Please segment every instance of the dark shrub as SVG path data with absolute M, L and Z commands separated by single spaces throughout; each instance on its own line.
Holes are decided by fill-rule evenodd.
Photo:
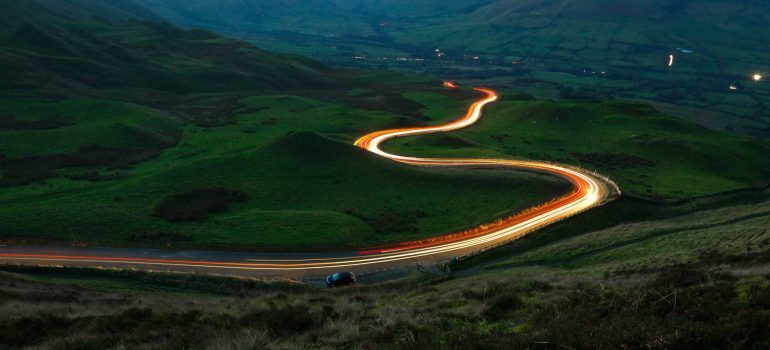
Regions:
M 143 149 L 106 147 L 95 145 L 83 146 L 71 153 L 27 157 L 15 159 L 6 159 L 0 158 L 0 167 L 4 169 L 3 175 L 0 179 L 0 187 L 7 187 L 24 185 L 45 180 L 56 175 L 56 169 L 76 167 L 99 167 L 124 168 L 155 157 L 161 152 L 163 148 L 151 148 Z M 117 175 L 112 175 L 103 180 L 115 180 L 121 177 Z M 94 180 L 93 174 L 84 177 L 81 179 Z M 101 178 L 97 173 L 96 178 Z
M 520 297 L 516 295 L 505 294 L 497 297 L 489 303 L 487 305 L 483 313 L 486 318 L 493 320 L 501 320 L 511 312 L 522 307 L 523 303 Z
M 365 221 L 378 233 L 384 234 L 406 232 L 413 232 L 417 230 L 416 224 L 419 219 L 427 216 L 427 213 L 423 211 L 405 211 L 399 212 L 387 206 L 383 211 L 374 216 L 367 216 L 356 212 L 352 210 L 346 210 L 345 213 L 359 218 Z
M 122 173 L 102 174 L 97 171 L 91 171 L 72 175 L 69 178 L 73 180 L 85 181 L 94 182 L 102 182 L 118 180 L 122 179 L 127 177 L 127 175 Z
M 66 122 L 54 119 L 48 119 L 29 121 L 17 120 L 14 115 L 6 115 L 4 116 L 0 116 L 0 131 L 21 130 L 40 130 L 55 129 L 62 126 L 71 125 L 71 123 Z
M 241 191 L 217 187 L 199 189 L 184 193 L 177 194 L 167 199 L 155 208 L 154 215 L 171 222 L 192 221 L 202 221 L 208 219 L 209 214 L 222 212 L 226 210 L 230 204 L 244 202 L 247 200 L 247 194 Z
M 308 307 L 304 305 L 287 305 L 282 307 L 272 306 L 268 310 L 264 310 L 251 313 L 242 318 L 241 323 L 252 325 L 256 325 L 269 330 L 276 335 L 285 335 L 301 333 L 309 329 L 315 325 L 318 315 L 311 313 Z
M 39 339 L 41 334 L 46 334 L 50 335 L 59 334 L 70 325 L 70 321 L 66 319 L 49 314 L 40 314 L 42 315 L 31 317 L 25 317 L 13 320 L 6 321 L 0 324 L 0 347 L 6 345 L 13 347 L 14 346 L 29 344 L 30 340 Z
M 687 287 L 700 284 L 707 280 L 705 274 L 701 271 L 681 266 L 674 266 L 659 273 L 655 279 L 651 284 L 652 287 L 659 288 L 664 288 Z

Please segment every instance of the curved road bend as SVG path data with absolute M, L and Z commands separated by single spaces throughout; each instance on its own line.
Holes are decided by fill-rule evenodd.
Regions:
M 417 262 L 430 263 L 464 255 L 521 237 L 533 231 L 601 204 L 615 188 L 608 180 L 574 168 L 544 162 L 494 159 L 426 158 L 399 156 L 380 150 L 382 142 L 395 138 L 458 130 L 472 125 L 480 119 L 484 107 L 498 100 L 498 94 L 491 89 L 477 88 L 484 96 L 470 106 L 466 115 L 459 119 L 444 125 L 379 131 L 363 136 L 355 142 L 356 146 L 397 162 L 424 167 L 478 168 L 505 169 L 533 172 L 561 177 L 573 184 L 573 191 L 564 196 L 516 215 L 466 231 L 422 240 L 401 243 L 370 250 L 343 253 L 277 254 L 212 251 L 192 251 L 125 248 L 12 246 L 0 246 L 0 263 L 31 265 L 120 268 L 173 272 L 193 272 L 251 277 L 289 277 L 294 278 L 315 277 L 343 270 L 359 272 L 367 272 L 411 265 Z

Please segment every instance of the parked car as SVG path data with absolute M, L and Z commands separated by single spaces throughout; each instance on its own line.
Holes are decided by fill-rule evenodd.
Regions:
M 334 274 L 327 277 L 326 282 L 327 286 L 331 288 L 336 287 L 340 287 L 350 285 L 356 283 L 356 275 L 352 272 L 339 272 Z

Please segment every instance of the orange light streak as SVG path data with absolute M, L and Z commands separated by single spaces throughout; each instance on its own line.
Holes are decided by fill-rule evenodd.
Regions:
M 601 204 L 609 192 L 604 179 L 581 170 L 551 163 L 531 161 L 475 158 L 464 159 L 456 158 L 423 158 L 402 156 L 388 153 L 379 148 L 381 144 L 390 139 L 458 130 L 472 125 L 480 119 L 485 106 L 498 100 L 500 96 L 492 89 L 476 88 L 484 96 L 471 105 L 464 116 L 445 125 L 394 129 L 373 132 L 358 139 L 355 143 L 357 147 L 400 163 L 426 167 L 482 168 L 528 171 L 558 176 L 573 184 L 573 192 L 515 215 L 467 230 L 437 237 L 400 243 L 361 251 L 349 256 L 296 259 L 245 259 L 226 261 L 151 258 L 130 256 L 116 257 L 81 254 L 25 253 L 14 252 L 4 253 L 0 250 L 0 260 L 36 263 L 40 261 L 61 262 L 77 265 L 119 265 L 176 267 L 183 270 L 206 268 L 266 271 L 276 274 L 298 271 L 329 270 L 358 267 L 362 269 L 370 269 L 376 266 L 388 266 L 426 259 L 438 259 L 465 254 L 522 237 L 533 231 Z M 444 84 L 449 88 L 458 88 L 454 83 L 448 82 Z

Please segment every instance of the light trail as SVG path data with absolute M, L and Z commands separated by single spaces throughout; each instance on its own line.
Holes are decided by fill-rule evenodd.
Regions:
M 450 81 L 447 81 L 443 83 L 443 86 L 452 89 L 457 89 L 458 87 L 455 83 Z
M 674 65 L 675 61 L 675 56 L 672 54 L 669 55 L 669 60 L 668 67 L 672 67 Z
M 382 150 L 379 146 L 390 139 L 458 130 L 474 124 L 480 119 L 485 106 L 498 100 L 499 96 L 495 91 L 483 88 L 475 88 L 486 96 L 472 105 L 464 117 L 450 123 L 441 126 L 407 128 L 379 131 L 364 136 L 356 141 L 355 145 L 383 157 L 399 162 L 413 165 L 431 167 L 475 167 L 502 168 L 535 171 L 555 175 L 568 180 L 574 185 L 574 192 L 540 208 L 498 221 L 484 228 L 420 241 L 404 243 L 394 248 L 386 248 L 363 252 L 368 254 L 410 250 L 415 248 L 427 246 L 439 246 L 443 243 L 466 239 L 472 237 L 481 237 L 492 238 L 496 241 L 507 238 L 511 239 L 523 236 L 521 229 L 531 229 L 549 224 L 600 204 L 607 195 L 607 187 L 599 180 L 583 172 L 562 166 L 543 162 L 490 159 L 454 159 L 406 157 L 389 153 Z M 449 251 L 457 246 L 448 245 Z M 480 244 L 490 241 L 473 241 Z
M 396 155 L 383 151 L 380 147 L 384 142 L 396 138 L 454 131 L 473 125 L 481 118 L 484 106 L 499 100 L 498 94 L 491 89 L 475 88 L 485 96 L 470 106 L 465 116 L 444 125 L 395 129 L 374 132 L 357 139 L 355 146 L 394 161 L 415 166 L 432 167 L 505 169 L 553 175 L 568 180 L 573 186 L 573 191 L 564 196 L 516 215 L 462 232 L 362 251 L 329 256 L 293 258 L 288 253 L 286 257 L 275 258 L 243 257 L 237 253 L 213 252 L 204 256 L 212 258 L 165 258 L 161 256 L 147 256 L 147 250 L 123 250 L 120 256 L 111 256 L 101 253 L 100 248 L 81 248 L 77 250 L 51 247 L 36 250 L 22 247 L 0 247 L 0 261 L 33 264 L 57 264 L 73 266 L 160 268 L 173 271 L 198 271 L 235 274 L 234 271 L 246 271 L 248 275 L 286 276 L 300 272 L 313 275 L 341 269 L 353 269 L 364 272 L 379 268 L 400 267 L 419 261 L 438 261 L 475 252 L 522 237 L 533 231 L 601 204 L 610 192 L 608 185 L 609 180 L 587 172 L 569 167 L 545 162 L 478 158 L 424 158 Z M 446 83 L 446 88 L 458 88 L 454 83 Z

